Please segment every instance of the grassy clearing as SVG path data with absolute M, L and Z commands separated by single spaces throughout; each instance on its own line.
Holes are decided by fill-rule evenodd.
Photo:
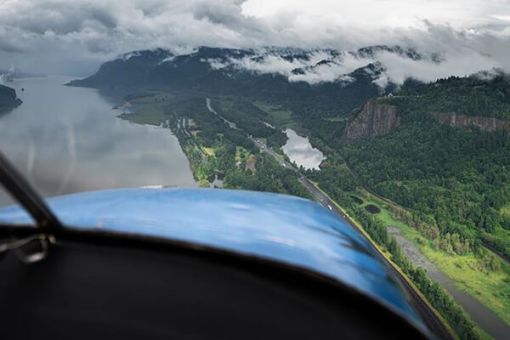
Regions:
M 201 148 L 204 153 L 209 156 L 213 156 L 214 157 L 216 152 L 215 148 L 209 147 L 203 147 Z
M 483 266 L 480 264 L 480 260 L 472 254 L 464 255 L 456 255 L 448 254 L 433 247 L 432 242 L 423 237 L 417 230 L 398 220 L 387 210 L 388 206 L 387 203 L 367 193 L 363 193 L 365 201 L 364 205 L 370 204 L 377 205 L 382 211 L 378 214 L 374 215 L 378 219 L 386 226 L 393 226 L 398 228 L 403 236 L 414 243 L 429 260 L 433 263 L 444 273 L 455 282 L 456 286 L 460 289 L 474 297 L 486 306 L 492 310 L 506 322 L 510 325 L 510 265 L 501 260 L 502 270 L 495 272 L 482 270 Z M 500 232 L 507 232 L 505 229 Z
M 120 118 L 125 119 L 138 124 L 145 124 L 158 126 L 165 121 L 165 107 L 171 97 L 169 94 L 155 91 L 155 92 L 142 93 L 142 94 L 128 98 L 133 113 L 123 113 L 119 115 Z
M 134 113 L 123 113 L 119 115 L 120 118 L 131 121 L 131 122 L 139 124 L 143 124 L 154 125 L 159 126 L 165 120 L 164 113 L 154 110 L 146 109 L 139 110 Z
M 510 267 L 507 263 L 502 263 L 502 269 L 496 272 L 483 270 L 480 265 L 479 260 L 473 254 L 452 256 L 434 249 L 429 244 L 425 244 L 420 247 L 425 256 L 438 266 L 439 269 L 455 281 L 458 288 L 470 294 L 499 315 L 506 323 L 510 325 Z
M 276 105 L 265 102 L 256 101 L 252 103 L 261 110 L 269 114 L 272 121 L 268 123 L 270 123 L 281 128 L 286 128 L 286 127 L 290 128 L 294 127 L 295 123 L 292 118 L 291 112 L 280 105 Z
M 365 206 L 370 204 L 379 207 L 381 211 L 375 215 L 378 220 L 382 222 L 385 227 L 394 227 L 398 228 L 401 234 L 406 238 L 413 241 L 418 245 L 426 242 L 425 238 L 415 229 L 411 227 L 399 220 L 394 217 L 389 211 L 386 203 L 381 201 L 374 197 L 368 197 L 364 196 L 365 203 L 361 206 Z

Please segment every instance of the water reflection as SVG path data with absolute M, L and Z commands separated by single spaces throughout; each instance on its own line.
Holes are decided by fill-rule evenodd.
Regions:
M 325 157 L 319 149 L 313 148 L 308 139 L 308 137 L 302 137 L 297 134 L 294 130 L 290 129 L 286 129 L 285 132 L 288 138 L 287 142 L 282 148 L 285 154 L 289 157 L 291 161 L 295 162 L 298 166 L 302 166 L 306 169 L 319 169 L 319 166 Z
M 64 77 L 47 77 L 18 80 L 8 84 L 16 89 L 23 104 L 11 112 L 0 117 L 0 148 L 17 167 L 44 195 L 52 195 L 103 188 L 124 187 L 133 187 L 147 185 L 196 186 L 188 162 L 182 151 L 176 138 L 169 130 L 158 127 L 138 125 L 116 118 L 120 111 L 112 109 L 113 103 L 102 97 L 93 89 L 67 87 L 62 85 L 71 79 Z

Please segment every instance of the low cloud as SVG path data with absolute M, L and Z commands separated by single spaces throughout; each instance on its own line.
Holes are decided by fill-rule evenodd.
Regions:
M 408 78 L 413 78 L 425 82 L 430 82 L 441 78 L 445 78 L 451 76 L 468 76 L 483 70 L 491 70 L 495 68 L 501 68 L 502 64 L 493 58 L 473 52 L 468 54 L 458 53 L 449 53 L 441 57 L 440 61 L 436 61 L 429 59 L 416 60 L 404 57 L 396 54 L 385 52 L 377 53 L 377 58 L 384 70 L 383 75 L 375 81 L 379 86 L 384 87 L 390 82 L 397 84 L 401 84 Z
M 256 50 L 250 55 L 238 58 L 232 57 L 227 60 L 211 59 L 203 60 L 210 64 L 211 68 L 216 70 L 230 68 L 248 71 L 260 74 L 277 74 L 285 76 L 290 82 L 306 82 L 312 85 L 324 82 L 339 82 L 348 83 L 354 80 L 350 74 L 356 70 L 364 68 L 366 73 L 373 78 L 373 82 L 382 88 L 386 87 L 390 83 L 401 85 L 406 79 L 413 78 L 426 83 L 451 76 L 467 76 L 485 70 L 504 69 L 504 64 L 489 55 L 479 53 L 472 50 L 451 50 L 440 52 L 428 53 L 415 50 L 395 49 L 390 51 L 376 48 L 370 53 L 355 51 L 317 50 L 262 49 Z M 379 72 L 375 73 L 368 67 L 371 64 Z
M 237 58 L 231 58 L 226 61 L 211 59 L 207 60 L 213 69 L 221 69 L 229 67 L 254 72 L 260 74 L 279 74 L 284 76 L 291 82 L 297 82 L 302 81 L 313 84 L 336 81 L 350 82 L 354 79 L 347 75 L 359 68 L 363 67 L 375 60 L 361 57 L 354 54 L 343 51 L 321 50 L 314 50 L 308 51 L 299 49 L 295 50 L 283 49 L 260 49 L 255 51 L 254 55 Z M 302 58 L 301 55 L 306 55 L 306 58 Z
M 510 9 L 502 0 L 453 0 L 448 2 L 436 0 L 425 2 L 417 0 L 361 0 L 354 2 L 319 0 L 312 3 L 302 0 L 142 0 L 109 1 L 89 0 L 5 0 L 0 3 L 0 68 L 12 63 L 27 71 L 42 73 L 62 73 L 81 75 L 93 72 L 101 62 L 129 51 L 162 47 L 181 54 L 199 46 L 247 48 L 261 48 L 267 46 L 286 46 L 304 48 L 330 48 L 345 51 L 376 44 L 398 45 L 413 48 L 427 54 L 437 53 L 445 59 L 439 64 L 428 61 L 406 60 L 397 56 L 381 54 L 378 58 L 385 67 L 388 81 L 400 82 L 407 74 L 425 81 L 451 74 L 461 75 L 495 67 L 510 71 Z M 246 68 L 258 72 L 275 72 L 287 75 L 290 81 L 304 80 L 313 83 L 340 79 L 364 61 L 346 56 L 344 60 L 310 68 L 311 64 L 298 64 L 272 57 L 256 64 L 248 60 L 241 61 Z M 308 68 L 303 74 L 292 74 L 294 68 Z

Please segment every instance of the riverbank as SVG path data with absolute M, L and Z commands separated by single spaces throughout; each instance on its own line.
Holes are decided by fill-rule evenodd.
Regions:
M 218 102 L 199 96 L 182 96 L 155 94 L 153 100 L 147 95 L 136 97 L 143 99 L 131 101 L 131 107 L 132 113 L 122 115 L 119 117 L 141 124 L 166 125 L 173 131 L 189 161 L 195 178 L 199 185 L 205 187 L 213 187 L 221 183 L 221 187 L 291 194 L 304 197 L 309 197 L 307 191 L 299 184 L 296 173 L 283 167 L 270 156 L 260 151 L 253 141 L 259 138 L 271 139 L 276 143 L 280 136 L 273 131 L 268 131 L 261 121 L 259 125 L 250 124 L 251 134 L 244 130 L 246 123 L 244 113 L 233 110 L 227 112 L 225 106 L 218 109 L 213 105 Z M 229 98 L 229 105 L 242 105 Z M 228 119 L 224 117 L 223 113 L 228 114 Z
M 158 127 L 133 124 L 117 118 L 122 111 L 111 109 L 116 103 L 102 96 L 97 89 L 63 86 L 72 78 L 63 76 L 47 76 L 46 77 L 15 79 L 8 85 L 15 89 L 23 103 L 8 114 L 0 116 L 0 144 L 4 153 L 43 196 L 52 196 L 70 193 L 111 188 L 136 187 L 156 185 L 191 187 L 195 186 L 190 167 L 176 137 L 167 130 Z

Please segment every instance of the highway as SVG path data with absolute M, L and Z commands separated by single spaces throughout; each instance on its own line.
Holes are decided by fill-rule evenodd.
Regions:
M 379 250 L 374 245 L 374 249 L 381 259 L 398 279 L 400 283 L 410 296 L 416 311 L 419 313 L 429 330 L 440 339 L 454 339 L 454 338 L 444 323 L 440 320 L 422 297 L 409 282 Z M 305 187 L 315 200 L 328 209 L 337 214 L 351 225 L 355 229 L 359 232 L 362 233 L 352 219 L 339 209 L 337 205 L 312 182 L 300 173 L 292 164 L 288 162 L 281 156 L 268 147 L 262 141 L 250 137 L 260 150 L 274 157 L 282 166 L 294 171 L 299 174 L 299 182 Z
M 454 338 L 444 323 L 436 315 L 427 303 L 409 282 L 377 248 L 378 247 L 372 246 L 381 259 L 398 279 L 401 285 L 410 296 L 416 310 L 420 315 L 428 328 L 434 335 L 441 339 L 454 339 Z M 354 229 L 363 234 L 354 221 L 348 216 L 325 194 L 312 182 L 304 176 L 290 163 L 285 160 L 283 156 L 277 153 L 265 144 L 262 140 L 248 136 L 260 150 L 270 155 L 282 166 L 295 172 L 299 175 L 298 181 L 307 189 L 314 199 L 326 208 L 337 214 L 352 226 Z M 238 130 L 242 131 L 237 126 L 220 115 L 211 107 L 210 101 L 207 97 L 206 104 L 209 111 L 217 115 L 225 121 L 232 127 L 232 124 Z
M 422 298 L 414 288 L 391 263 L 387 259 L 376 247 L 373 247 L 378 254 L 381 260 L 386 263 L 393 273 L 399 280 L 401 284 L 411 297 L 411 299 L 415 308 L 422 318 L 429 330 L 440 339 L 454 339 L 447 328 L 443 323 L 429 307 L 429 306 Z M 361 232 L 355 223 L 351 219 L 351 218 L 342 212 L 332 200 L 315 186 L 316 185 L 303 176 L 302 175 L 299 179 L 300 183 L 310 192 L 317 201 L 327 208 L 341 216 L 345 220 L 355 229 Z

